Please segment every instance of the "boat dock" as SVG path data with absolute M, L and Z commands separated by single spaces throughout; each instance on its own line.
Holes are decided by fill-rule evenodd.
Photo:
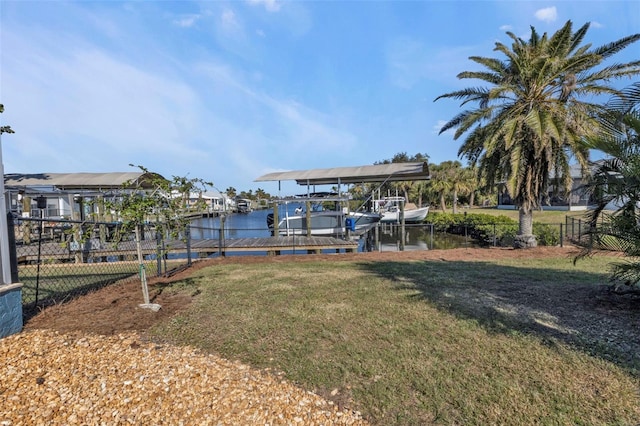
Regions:
M 309 254 L 318 254 L 325 250 L 335 250 L 336 254 L 342 251 L 349 252 L 356 252 L 358 246 L 357 242 L 344 240 L 332 237 L 282 236 L 276 237 L 254 238 L 238 238 L 225 240 L 222 248 L 220 248 L 220 244 L 218 239 L 212 240 L 193 240 L 191 244 L 191 251 L 199 253 L 201 257 L 206 257 L 213 253 L 218 253 L 224 256 L 226 253 L 241 252 L 267 252 L 268 255 L 279 255 L 283 251 L 298 251 L 305 252 Z
M 325 250 L 331 250 L 336 253 L 345 252 L 356 252 L 359 244 L 354 241 L 348 241 L 332 237 L 281 236 L 279 237 L 251 238 L 235 238 L 222 240 L 222 245 L 220 239 L 192 239 L 188 245 L 183 241 L 172 241 L 165 245 L 165 251 L 173 255 L 178 254 L 186 254 L 189 250 L 194 257 L 205 258 L 216 254 L 222 256 L 235 253 L 265 253 L 269 255 L 279 255 L 283 252 L 290 252 L 312 254 L 318 254 Z M 67 247 L 57 242 L 41 242 L 40 262 L 73 262 L 80 255 L 85 258 L 91 257 L 95 261 L 112 261 L 114 257 L 118 260 L 135 260 L 137 253 L 135 241 L 120 242 L 116 245 L 109 243 L 102 243 L 96 239 L 90 240 L 73 250 L 71 246 Z M 33 245 L 23 246 L 18 245 L 17 250 L 17 258 L 19 263 L 37 263 L 39 254 Z M 153 240 L 145 240 L 141 242 L 143 256 L 157 255 L 158 251 L 157 242 Z

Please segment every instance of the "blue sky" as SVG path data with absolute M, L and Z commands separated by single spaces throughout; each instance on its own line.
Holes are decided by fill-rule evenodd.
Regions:
M 455 77 L 460 71 L 478 69 L 467 57 L 474 55 L 500 57 L 492 51 L 495 41 L 509 42 L 506 31 L 528 38 L 531 25 L 540 33 L 552 33 L 570 19 L 576 27 L 592 22 L 586 41 L 598 46 L 640 31 L 640 1 L 279 1 L 275 0 L 223 1 L 82 1 L 78 2 L 1 0 L 0 5 L 0 102 L 6 106 L 1 123 L 11 125 L 16 133 L 2 137 L 3 159 L 6 173 L 135 171 L 128 164 L 139 164 L 164 175 L 207 179 L 223 190 L 230 186 L 243 190 L 262 188 L 277 194 L 277 183 L 253 182 L 259 175 L 275 171 L 365 165 L 389 158 L 400 152 L 429 154 L 432 164 L 456 159 L 460 143 L 449 134 L 437 135 L 440 126 L 461 111 L 455 100 L 433 101 L 438 95 L 472 85 Z M 616 63 L 640 57 L 640 43 L 616 55 Z

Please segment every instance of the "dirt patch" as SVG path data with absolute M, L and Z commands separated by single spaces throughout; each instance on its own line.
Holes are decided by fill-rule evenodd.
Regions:
M 163 306 L 159 312 L 139 308 L 142 296 L 139 280 L 116 283 L 66 303 L 44 309 L 25 324 L 26 332 L 0 340 L 0 353 L 5 362 L 0 374 L 9 383 L 4 390 L 0 385 L 0 420 L 16 424 L 123 423 L 149 424 L 161 422 L 178 423 L 185 420 L 198 423 L 255 424 L 259 418 L 261 424 L 368 424 L 362 417 L 331 395 L 325 398 L 296 388 L 271 371 L 262 371 L 190 349 L 149 341 L 145 331 L 188 307 L 196 295 L 170 289 L 171 284 L 188 279 L 200 269 L 212 265 L 292 262 L 397 261 L 421 260 L 452 261 L 479 261 L 503 258 L 524 259 L 565 256 L 569 259 L 577 254 L 577 248 L 541 248 L 525 250 L 503 249 L 461 249 L 422 251 L 319 255 L 255 256 L 236 256 L 199 261 L 190 268 L 166 278 L 153 278 L 149 282 L 151 300 Z M 511 283 L 484 283 L 481 288 L 449 288 L 448 292 L 455 292 L 459 315 L 478 309 L 493 309 L 497 312 L 514 311 L 523 322 L 540 328 L 542 335 L 554 336 L 549 330 L 559 330 L 559 335 L 582 336 L 590 342 L 601 342 L 616 349 L 611 356 L 624 366 L 638 366 L 636 354 L 640 352 L 636 331 L 640 323 L 640 302 L 611 295 L 602 287 L 580 293 L 554 285 L 551 297 L 543 291 L 530 291 L 527 285 L 514 287 Z M 71 400 L 55 389 L 73 389 Z M 628 354 L 629 359 L 620 359 L 618 353 Z M 540 317 L 540 312 L 547 312 L 550 317 Z
M 173 294 L 164 289 L 173 282 L 186 279 L 199 269 L 216 264 L 248 264 L 263 263 L 325 261 L 388 261 L 433 260 L 453 261 L 462 260 L 487 260 L 501 258 L 521 258 L 566 256 L 570 258 L 578 252 L 575 248 L 541 247 L 529 250 L 499 249 L 460 249 L 420 251 L 356 253 L 308 255 L 258 256 L 234 256 L 197 261 L 189 268 L 168 278 L 156 277 L 149 280 L 149 289 L 152 302 L 163 306 L 158 313 L 138 307 L 142 300 L 142 294 L 139 281 L 127 281 L 114 284 L 78 298 L 67 303 L 48 307 L 32 318 L 25 325 L 25 329 L 51 329 L 66 333 L 77 332 L 106 335 L 112 335 L 129 331 L 141 332 L 187 308 L 191 302 L 193 296 L 186 294 Z

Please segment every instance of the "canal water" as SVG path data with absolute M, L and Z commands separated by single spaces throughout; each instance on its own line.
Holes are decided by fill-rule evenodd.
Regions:
M 431 225 L 405 225 L 404 251 L 417 250 L 446 249 L 464 247 L 477 247 L 478 245 L 476 241 L 468 237 L 433 231 Z M 267 224 L 266 217 L 272 210 L 257 210 L 246 214 L 232 213 L 224 217 L 224 239 L 243 238 L 271 237 Z M 222 217 L 202 218 L 194 219 L 191 223 L 191 239 L 215 239 L 220 237 Z M 372 250 L 387 251 L 400 251 L 402 247 L 401 231 L 399 226 L 386 224 L 379 224 L 379 245 Z M 360 240 L 359 251 L 365 251 L 365 240 Z M 297 206 L 291 206 L 292 210 Z

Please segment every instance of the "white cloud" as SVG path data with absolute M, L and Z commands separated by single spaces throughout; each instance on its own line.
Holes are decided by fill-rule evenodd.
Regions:
M 280 10 L 281 6 L 280 2 L 276 0 L 248 0 L 249 3 L 253 5 L 264 5 L 265 9 L 270 12 L 276 12 Z
M 538 20 L 544 21 L 548 23 L 555 21 L 557 18 L 557 10 L 555 6 L 550 7 L 537 10 L 534 15 Z
M 201 17 L 200 15 L 194 14 L 187 14 L 189 15 L 184 15 L 178 18 L 173 21 L 176 26 L 188 28 L 193 26 Z
M 237 73 L 227 67 L 214 66 L 209 68 L 208 71 L 214 80 L 223 81 L 226 87 L 236 91 L 234 97 L 238 99 L 242 98 L 242 104 L 238 108 L 243 109 L 262 110 L 256 117 L 263 117 L 264 122 L 256 124 L 268 129 L 271 135 L 278 134 L 282 139 L 295 143 L 279 144 L 275 149 L 283 149 L 283 155 L 312 151 L 318 154 L 334 152 L 338 149 L 347 150 L 354 145 L 355 139 L 351 134 L 335 127 L 330 124 L 331 119 L 323 114 L 295 101 L 276 98 L 266 93 L 256 91 L 240 80 Z
M 425 68 L 429 62 L 429 57 L 422 42 L 408 37 L 400 37 L 390 43 L 387 49 L 387 64 L 391 80 L 393 84 L 404 89 L 408 89 L 412 87 L 422 79 L 426 75 Z
M 600 23 L 596 21 L 591 21 L 590 26 L 592 28 L 604 28 L 604 26 Z
M 452 83 L 458 81 L 456 77 L 461 71 L 469 69 L 470 63 L 468 57 L 472 55 L 484 54 L 484 51 L 491 52 L 491 44 L 485 47 L 472 45 L 455 47 L 449 46 L 440 46 L 436 49 L 432 46 L 426 45 L 421 41 L 406 37 L 394 39 L 386 48 L 387 66 L 390 79 L 395 86 L 405 89 L 409 89 L 424 80 Z
M 65 44 L 51 38 L 30 44 L 5 32 L 4 37 L 13 54 L 3 59 L 3 83 L 13 88 L 4 92 L 15 115 L 16 128 L 20 130 L 18 144 L 12 147 L 14 153 L 8 162 L 14 172 L 31 171 L 35 166 L 39 171 L 62 172 L 90 170 L 101 171 L 127 170 L 129 163 L 148 164 L 148 160 L 159 154 L 178 160 L 203 155 L 197 145 L 189 146 L 182 141 L 195 138 L 198 116 L 199 99 L 196 92 L 182 82 L 146 71 L 112 57 L 100 50 L 77 44 Z M 30 60 L 26 60 L 20 51 L 30 52 Z
M 508 24 L 506 24 L 501 26 L 498 28 L 502 31 L 512 31 L 512 26 Z
M 220 17 L 220 21 L 222 26 L 226 32 L 237 32 L 241 27 L 237 20 L 236 16 L 233 10 L 229 9 L 224 9 Z

